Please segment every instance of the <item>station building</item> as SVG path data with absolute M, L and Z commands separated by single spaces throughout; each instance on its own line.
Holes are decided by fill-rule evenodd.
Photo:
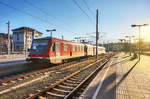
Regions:
M 17 28 L 12 30 L 13 32 L 13 37 L 14 51 L 20 51 L 18 52 L 23 51 L 28 51 L 26 50 L 30 49 L 33 39 L 41 37 L 41 36 L 44 34 L 32 28 L 28 27 L 19 27 L 21 28 Z

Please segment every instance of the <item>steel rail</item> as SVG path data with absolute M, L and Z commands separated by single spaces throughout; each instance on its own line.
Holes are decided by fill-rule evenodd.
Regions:
M 95 62 L 90 64 L 82 69 L 75 72 L 71 74 L 63 79 L 62 79 L 55 83 L 50 85 L 49 88 L 43 90 L 38 92 L 37 93 L 32 95 L 33 96 L 31 96 L 26 99 L 34 99 L 42 95 L 42 94 L 47 92 L 55 87 L 60 84 L 64 82 L 74 76 L 89 68 L 93 65 L 95 64 L 103 61 L 107 59 L 101 59 L 102 60 L 98 60 Z M 98 67 L 100 67 L 107 63 L 106 61 L 100 66 Z M 73 90 L 69 93 L 70 94 L 76 90 L 76 88 Z M 80 87 L 80 83 L 77 87 L 78 89 Z M 108 57 L 107 56 L 107 58 L 108 58 Z M 109 60 L 107 60 L 107 61 L 108 61 Z M 83 81 L 82 82 L 83 84 Z
M 98 71 L 104 67 L 102 66 L 106 66 L 104 65 L 110 60 L 106 60 L 105 62 L 94 71 L 87 77 L 75 88 L 67 95 L 63 98 L 66 99 L 72 99 L 72 98 L 75 92 L 76 93 L 79 89 L 80 88 L 94 75 L 97 71 Z
M 74 62 L 71 62 L 64 64 L 57 65 L 57 66 L 44 69 L 36 71 L 26 74 L 22 74 L 16 77 L 11 78 L 4 80 L 0 81 L 0 85 L 4 84 L 5 83 L 12 82 L 10 81 L 15 81 L 15 80 L 27 77 L 31 77 L 29 76 L 34 75 L 36 74 L 45 72 L 55 69 L 59 68 L 70 65 L 73 66 L 71 65 L 76 65 L 80 64 L 80 62 L 78 63 L 77 63 L 73 61 Z M 83 58 L 81 62 L 83 62 L 86 60 L 84 59 Z M 108 55 L 103 56 L 105 57 Z M 89 58 L 91 59 L 94 57 Z

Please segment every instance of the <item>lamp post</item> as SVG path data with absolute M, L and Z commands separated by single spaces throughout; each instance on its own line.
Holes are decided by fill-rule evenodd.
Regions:
M 51 32 L 51 38 L 52 36 L 52 32 L 57 30 L 55 29 L 51 29 L 53 30 L 46 30 L 47 32 Z
M 124 39 L 117 39 L 120 41 L 119 46 L 120 51 L 123 51 L 123 41 L 127 41 Z
M 150 24 L 143 24 L 137 25 L 134 24 L 130 26 L 133 27 L 138 27 L 139 31 L 139 44 L 138 42 L 139 48 L 139 62 L 140 60 L 140 55 L 141 51 L 140 46 L 140 37 L 141 27 L 144 26 L 148 26 Z
M 133 36 L 126 36 L 124 37 L 129 38 L 129 45 L 130 55 L 131 57 L 131 38 L 135 37 Z

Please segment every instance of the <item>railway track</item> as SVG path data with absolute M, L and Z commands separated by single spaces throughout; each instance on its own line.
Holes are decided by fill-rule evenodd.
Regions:
M 75 61 L 67 63 L 54 66 L 48 68 L 35 71 L 28 71 L 30 72 L 25 71 L 21 71 L 17 72 L 17 71 L 12 74 L 9 74 L 5 76 L 0 76 L 1 77 L 0 84 L 1 85 L 5 85 L 5 83 L 9 83 L 10 81 L 14 81 L 18 79 L 22 79 L 30 77 L 32 75 L 33 76 L 34 75 L 38 75 L 38 74 L 53 70 L 53 69 L 57 69 L 62 68 L 68 66 L 74 65 L 78 65 L 80 63 L 76 64 L 78 63 Z M 88 58 L 84 59 L 81 59 L 80 62 L 82 62 L 86 60 Z M 91 59 L 90 57 L 89 59 Z
M 51 85 L 47 88 L 44 90 L 39 90 L 38 93 L 30 95 L 31 96 L 27 98 L 29 99 L 62 99 L 60 98 L 68 99 L 77 98 L 75 94 L 79 94 L 80 93 L 76 93 L 83 88 L 88 84 L 90 80 L 92 80 L 99 70 L 102 69 L 109 60 L 110 57 L 108 57 L 104 59 L 91 64 L 90 64 L 82 69 L 75 72 L 67 76 L 55 83 Z
M 1 94 L 6 93 L 12 90 L 14 90 L 14 88 L 13 86 L 21 85 L 22 86 L 21 84 L 27 82 L 36 78 L 39 78 L 46 75 L 47 74 L 49 74 L 53 72 L 54 73 L 62 73 L 59 71 L 64 70 L 68 68 L 70 68 L 74 66 L 75 68 L 77 65 L 86 64 L 84 63 L 88 60 L 87 59 L 83 59 L 82 61 L 77 63 L 75 62 L 70 63 L 62 64 L 61 65 L 49 68 L 34 72 L 18 76 L 18 77 L 11 78 L 6 80 L 1 81 L 0 84 L 0 95 L 3 95 Z M 88 59 L 91 60 L 89 59 L 93 60 L 93 58 Z M 91 63 L 90 61 L 88 64 Z M 19 87 L 14 87 L 16 88 L 17 88 Z

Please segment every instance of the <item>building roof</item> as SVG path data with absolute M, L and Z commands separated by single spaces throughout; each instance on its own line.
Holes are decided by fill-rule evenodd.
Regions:
M 43 34 L 43 33 L 36 30 L 32 28 L 28 27 L 18 27 L 20 28 L 12 29 L 12 31 L 21 30 L 25 30 L 36 31 L 41 34 Z

